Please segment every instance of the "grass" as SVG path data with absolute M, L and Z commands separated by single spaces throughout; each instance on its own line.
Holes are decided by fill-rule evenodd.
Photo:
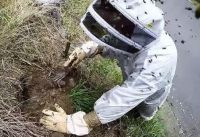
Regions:
M 42 10 L 39 8 L 31 6 L 31 1 L 18 0 L 8 1 L 0 1 L 0 62 L 1 60 L 0 69 L 0 136 L 10 137 L 19 136 L 25 137 L 40 136 L 45 136 L 46 132 L 38 127 L 37 123 L 29 122 L 20 111 L 15 95 L 18 91 L 16 88 L 18 80 L 23 74 L 31 69 L 39 69 L 54 68 L 59 66 L 58 62 L 62 60 L 61 56 L 65 49 L 65 45 L 68 40 L 75 44 L 85 41 L 87 38 L 79 26 L 79 21 L 91 0 L 68 0 L 66 5 L 62 9 L 64 26 L 68 34 L 68 39 L 60 35 L 60 33 L 56 27 L 55 21 L 45 15 L 46 11 Z M 102 93 L 107 91 L 116 85 L 121 84 L 122 80 L 122 75 L 116 60 L 104 59 L 100 57 L 96 57 L 95 59 L 87 60 L 80 66 L 84 75 L 77 86 L 72 91 L 70 96 L 73 100 L 74 105 L 77 111 L 81 110 L 87 112 L 92 111 L 94 103 L 102 94 Z M 139 136 L 152 136 L 155 132 L 160 136 L 164 128 L 158 124 L 160 124 L 159 118 L 154 120 L 157 122 L 148 123 L 137 120 L 133 121 L 129 118 L 124 120 L 124 124 L 127 124 L 127 135 L 132 137 Z
M 68 0 L 66 5 L 62 7 L 63 17 L 63 23 L 65 28 L 68 33 L 68 36 L 71 42 L 75 42 L 77 45 L 77 42 L 84 41 L 85 41 L 86 38 L 82 30 L 79 25 L 80 21 L 80 20 L 82 16 L 85 12 L 88 6 L 92 0 Z
M 100 57 L 102 56 L 97 56 L 97 57 L 93 59 L 89 59 L 85 62 L 86 66 L 82 65 L 83 69 L 82 67 L 84 73 L 86 77 L 86 79 L 88 79 L 93 87 L 98 88 L 104 91 L 108 90 L 112 88 L 117 85 L 119 85 L 121 84 L 123 80 L 121 70 L 117 65 L 117 61 L 115 60 L 107 59 Z
M 81 67 L 82 77 L 78 85 L 74 88 L 72 90 L 70 95 L 73 101 L 76 110 L 78 111 L 83 110 L 81 111 L 89 112 L 93 110 L 93 106 L 96 101 L 103 93 L 107 91 L 113 87 L 122 83 L 122 74 L 120 69 L 117 65 L 117 61 L 115 60 L 105 59 L 99 56 L 97 56 L 97 57 L 93 59 L 89 59 L 83 63 L 82 63 L 80 67 Z
M 74 107 L 75 107 L 76 111 L 83 111 L 87 113 L 93 110 L 93 108 L 94 104 L 98 97 L 97 92 L 93 91 L 91 90 L 93 89 L 88 88 L 82 80 L 80 80 L 79 84 L 75 87 L 74 87 L 70 93 L 70 97 L 72 98 Z
M 126 123 L 127 127 L 126 132 L 126 136 L 129 137 L 165 137 L 166 134 L 164 123 L 162 123 L 158 113 L 155 118 L 150 121 L 144 121 L 143 119 L 139 118 L 136 119 L 128 117 L 124 118 L 124 123 Z
M 89 112 L 93 110 L 94 103 L 95 103 L 97 99 L 101 96 L 103 92 L 105 92 L 110 89 L 116 85 L 121 83 L 122 81 L 122 77 L 121 72 L 115 61 L 107 59 L 104 59 L 100 57 L 96 58 L 86 62 L 86 65 L 82 65 L 81 67 L 82 72 L 82 76 L 83 76 L 76 87 L 71 90 L 70 97 L 72 98 L 76 111 L 82 111 Z

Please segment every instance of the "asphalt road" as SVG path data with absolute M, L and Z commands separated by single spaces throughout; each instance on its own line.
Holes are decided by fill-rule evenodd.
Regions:
M 178 51 L 178 63 L 177 70 L 171 94 L 169 100 L 174 109 L 175 114 L 180 124 L 181 129 L 179 133 L 183 136 L 190 137 L 200 137 L 200 18 L 198 21 L 194 15 L 194 6 L 187 0 L 164 0 L 163 3 L 158 1 L 157 5 L 162 8 L 165 13 L 166 24 L 166 29 L 172 37 L 176 42 L 176 44 Z M 187 7 L 192 7 L 192 11 L 190 8 Z

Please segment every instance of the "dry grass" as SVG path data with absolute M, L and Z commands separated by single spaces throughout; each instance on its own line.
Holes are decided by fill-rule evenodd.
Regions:
M 43 69 L 49 67 L 54 68 L 58 66 L 64 51 L 67 41 L 63 32 L 62 28 L 54 18 L 47 16 L 49 9 L 43 9 L 36 7 L 32 6 L 31 1 L 17 0 L 11 1 L 1 1 L 0 4 L 1 5 L 0 12 L 0 98 L 0 136 L 19 137 L 44 136 L 46 132 L 41 130 L 40 128 L 36 126 L 36 123 L 30 122 L 24 117 L 20 110 L 18 106 L 19 105 L 16 98 L 16 95 L 18 91 L 16 87 L 20 88 L 18 80 L 24 73 L 33 69 Z
M 86 38 L 84 33 L 79 24 L 81 18 L 85 12 L 88 6 L 91 2 L 93 0 L 76 0 L 78 1 L 72 0 L 68 0 L 67 4 L 62 8 L 63 15 L 63 19 L 64 25 L 69 35 L 69 37 L 71 41 L 76 43 L 81 41 L 81 42 L 85 41 Z
M 41 130 L 37 125 L 37 123 L 30 122 L 25 119 L 23 115 L 23 114 L 20 113 L 20 109 L 16 107 L 11 106 L 13 105 L 9 105 L 6 103 L 2 101 L 5 99 L 1 100 L 0 107 L 1 111 L 0 112 L 0 136 L 5 137 L 31 137 L 35 136 L 40 137 L 44 136 L 47 132 L 45 130 Z

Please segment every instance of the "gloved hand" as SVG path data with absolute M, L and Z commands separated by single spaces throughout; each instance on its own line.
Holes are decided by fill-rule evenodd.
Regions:
M 103 48 L 99 46 L 98 45 L 98 44 L 92 41 L 89 41 L 87 42 L 80 47 L 82 48 L 76 48 L 69 57 L 69 59 L 64 63 L 64 67 L 72 67 L 78 65 L 81 61 L 87 57 L 92 57 L 101 52 L 102 52 Z
M 59 105 L 55 104 L 55 109 L 56 107 L 57 112 L 56 112 L 49 110 L 46 109 L 42 111 L 46 116 L 44 116 L 40 119 L 40 123 L 42 123 L 46 128 L 50 130 L 59 132 L 63 133 L 72 134 L 79 136 L 88 135 L 91 130 L 88 125 L 85 121 L 83 117 L 87 114 L 83 112 L 78 112 L 74 114 L 70 115 L 67 115 L 65 112 Z

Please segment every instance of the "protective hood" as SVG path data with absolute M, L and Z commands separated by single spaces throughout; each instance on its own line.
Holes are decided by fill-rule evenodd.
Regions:
M 87 35 L 93 40 L 99 44 L 102 45 L 129 53 L 134 53 L 144 48 L 159 37 L 164 28 L 164 24 L 163 13 L 160 9 L 156 7 L 154 2 L 150 0 L 149 1 L 141 0 L 109 0 L 111 1 L 105 0 L 95 0 L 89 7 L 86 13 L 81 21 L 81 26 Z

